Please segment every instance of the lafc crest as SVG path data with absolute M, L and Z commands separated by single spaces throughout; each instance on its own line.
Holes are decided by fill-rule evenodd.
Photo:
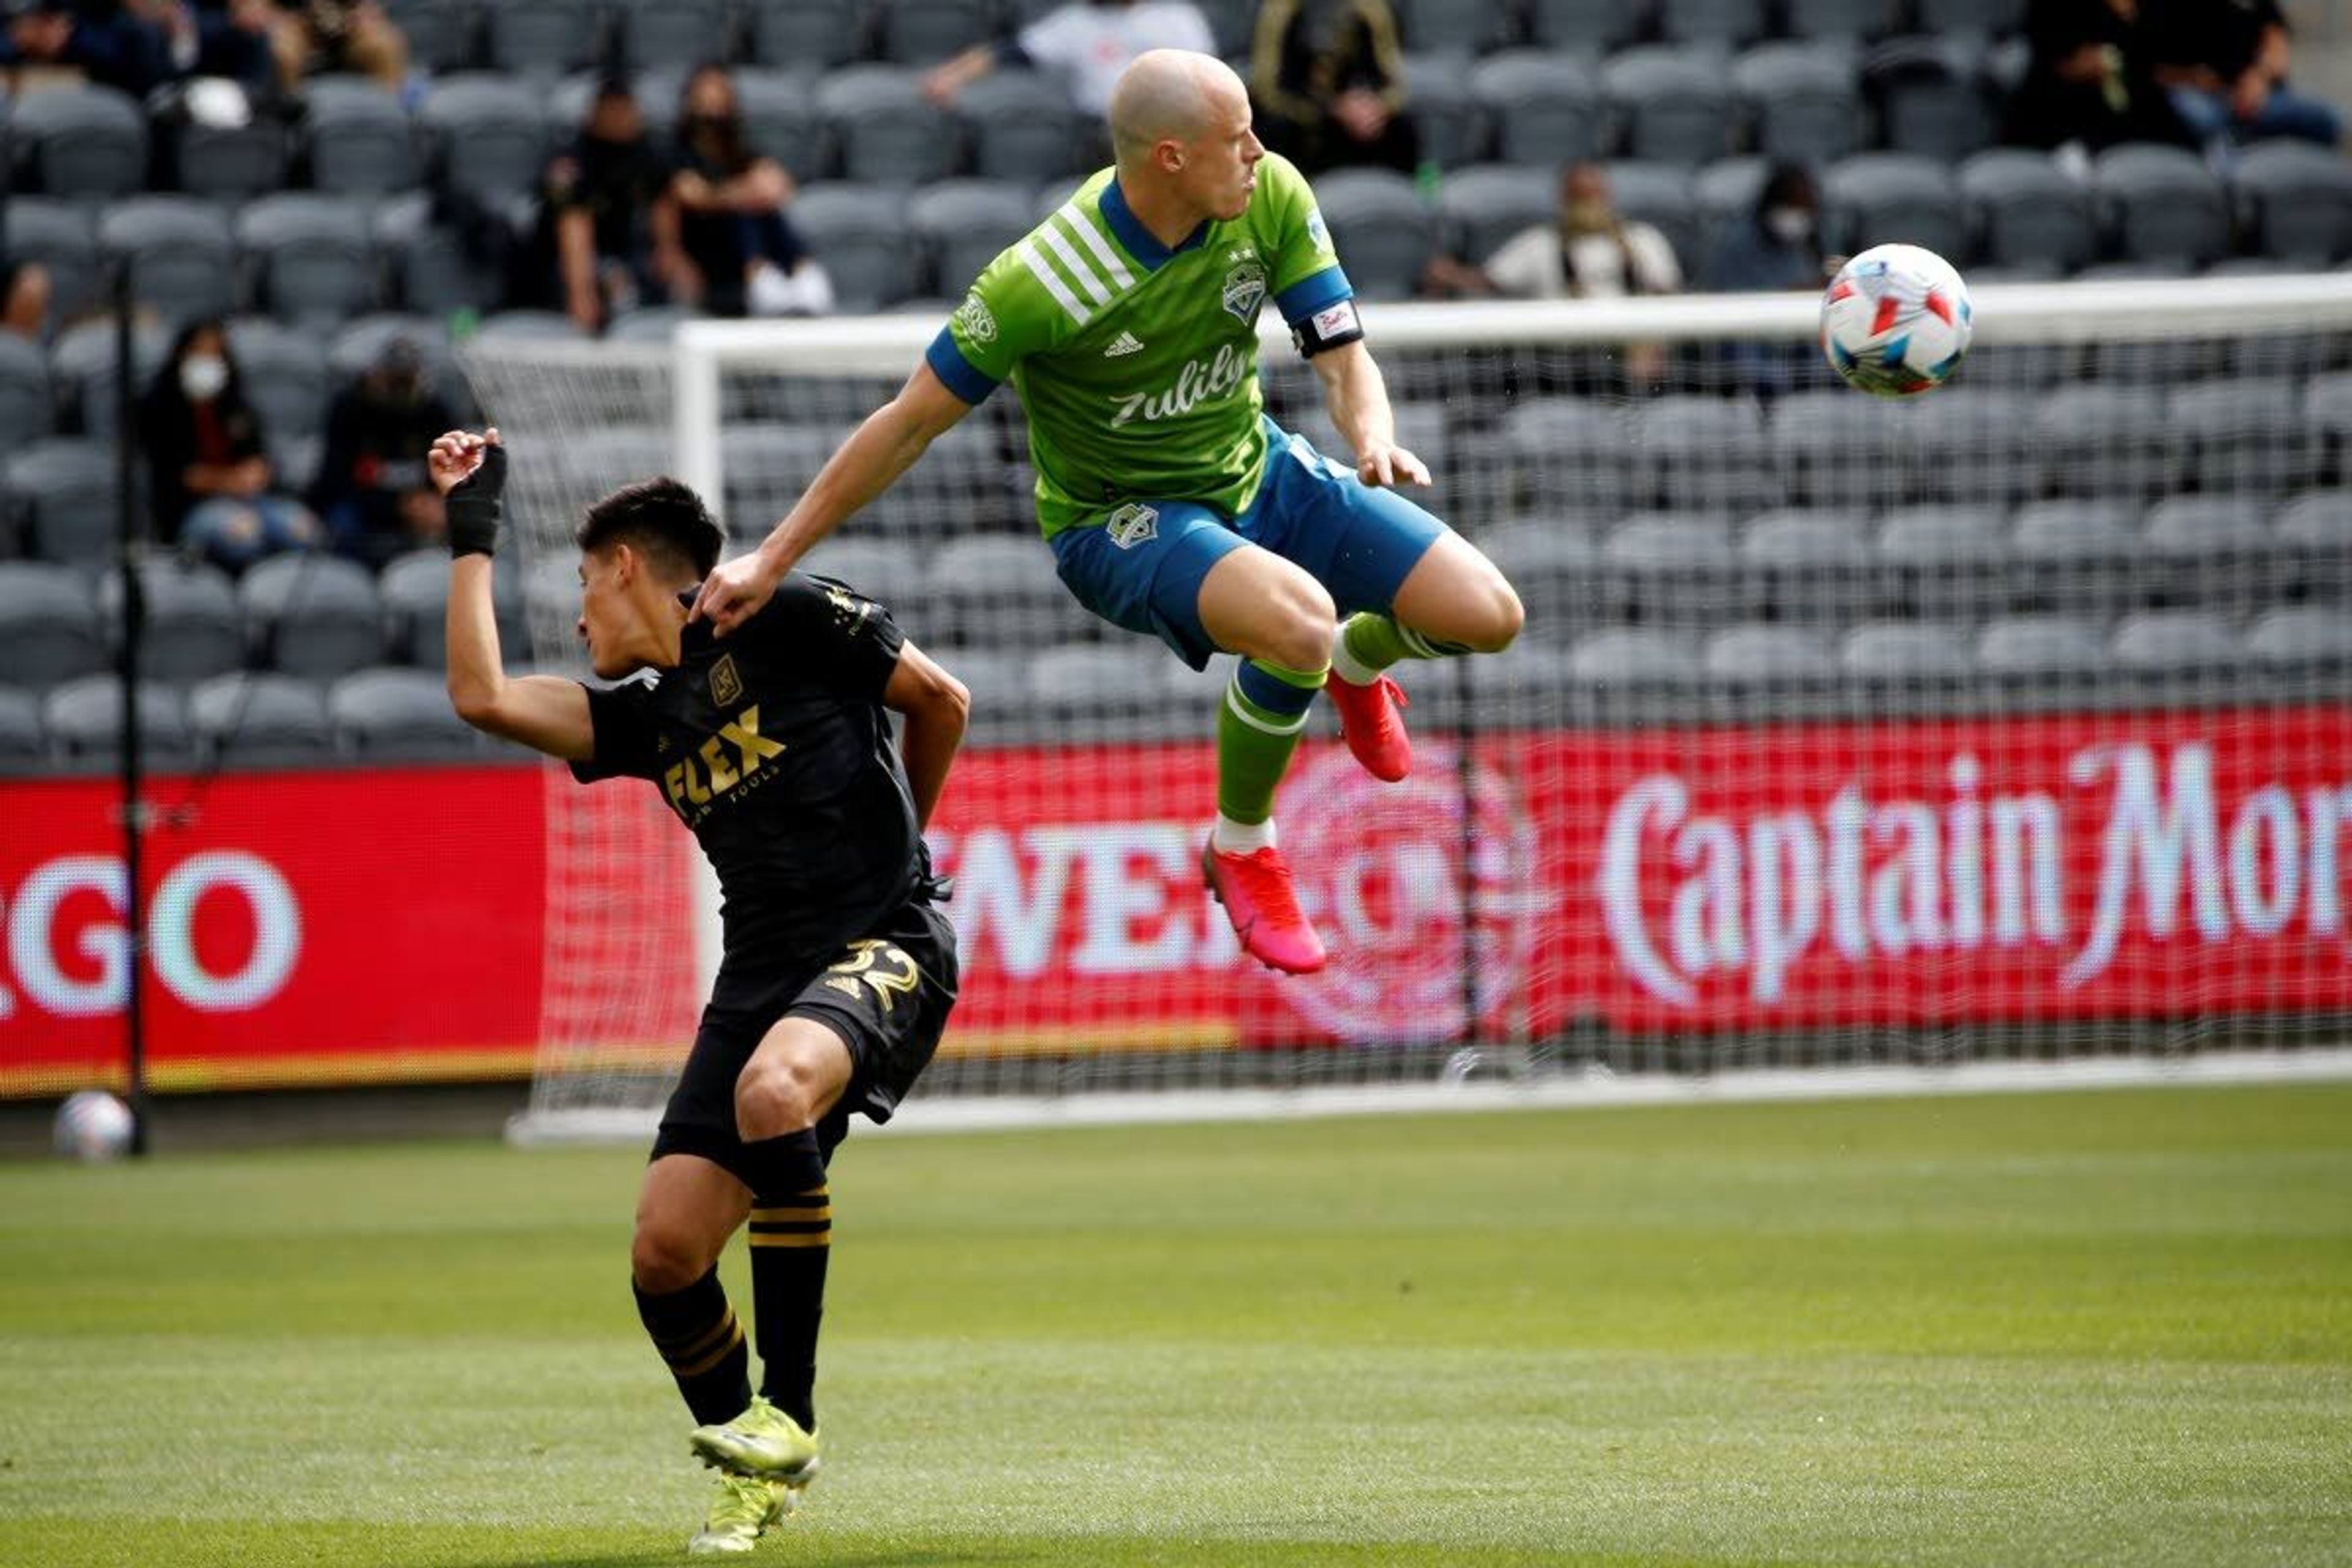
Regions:
M 709 678 L 709 694 L 714 704 L 722 707 L 731 707 L 741 699 L 744 687 L 731 654 L 721 657 L 711 667 Z

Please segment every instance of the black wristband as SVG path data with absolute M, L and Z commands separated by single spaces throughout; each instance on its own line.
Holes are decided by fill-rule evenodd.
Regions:
M 450 490 L 446 502 L 446 531 L 452 559 L 473 552 L 494 557 L 501 511 L 501 496 L 506 475 L 507 455 L 501 445 L 485 447 L 480 463 L 474 472 Z

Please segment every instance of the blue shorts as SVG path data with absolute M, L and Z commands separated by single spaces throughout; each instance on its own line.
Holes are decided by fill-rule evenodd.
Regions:
M 1250 508 L 1230 522 L 1213 509 L 1190 500 L 1139 500 L 1115 507 L 1053 536 L 1058 575 L 1080 603 L 1100 617 L 1129 630 L 1156 636 L 1198 670 L 1217 648 L 1199 618 L 1200 584 L 1220 559 L 1246 543 L 1256 544 L 1302 567 L 1328 591 L 1341 616 L 1362 611 L 1389 612 L 1407 575 L 1447 529 L 1445 523 L 1396 491 L 1362 485 L 1351 468 L 1322 458 L 1304 437 L 1286 434 L 1267 418 L 1268 452 L 1264 478 Z

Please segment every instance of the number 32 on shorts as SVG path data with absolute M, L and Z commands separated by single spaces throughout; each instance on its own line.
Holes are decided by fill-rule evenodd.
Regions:
M 828 967 L 824 983 L 827 987 L 854 997 L 862 994 L 862 987 L 870 987 L 883 1014 L 892 1013 L 898 995 L 912 995 L 921 980 L 919 969 L 904 951 L 885 940 L 870 939 L 852 942 L 848 956 Z

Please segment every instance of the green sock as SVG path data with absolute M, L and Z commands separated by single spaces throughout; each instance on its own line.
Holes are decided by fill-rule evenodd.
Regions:
M 1237 670 L 1222 700 L 1218 731 L 1218 805 L 1221 815 L 1235 823 L 1251 826 L 1265 822 L 1271 816 L 1276 789 L 1297 746 L 1314 697 L 1327 680 L 1328 668 L 1306 671 L 1286 669 L 1246 658 Z
M 1455 656 L 1469 651 L 1464 647 L 1432 639 L 1400 625 L 1390 616 L 1370 612 L 1358 612 L 1341 624 L 1334 662 L 1341 677 L 1360 685 L 1404 658 L 1433 659 Z

